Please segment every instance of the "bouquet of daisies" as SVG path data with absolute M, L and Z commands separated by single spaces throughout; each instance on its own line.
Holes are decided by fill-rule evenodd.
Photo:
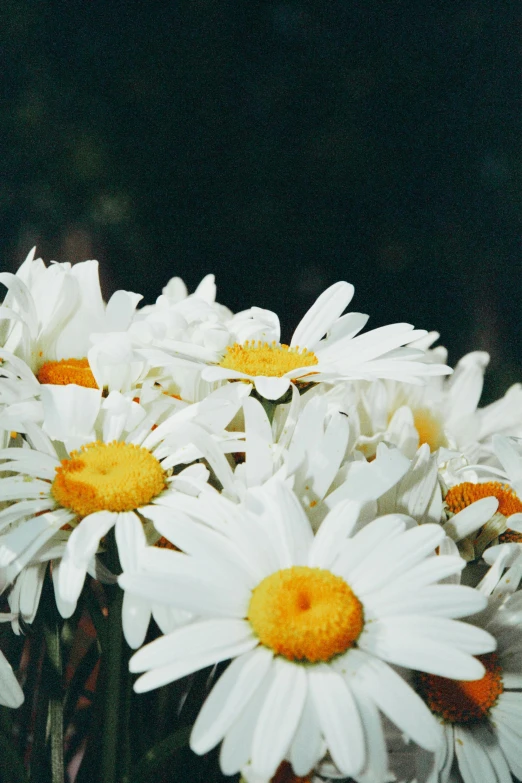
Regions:
M 369 316 L 348 311 L 354 287 L 342 281 L 325 290 L 301 320 L 289 343 L 282 343 L 277 314 L 254 306 L 235 315 L 217 301 L 213 275 L 206 276 L 192 295 L 178 277 L 170 280 L 154 304 L 137 308 L 142 296 L 122 289 L 103 302 L 96 261 L 46 265 L 31 253 L 16 274 L 0 274 L 7 292 L 0 310 L 0 584 L 4 599 L 0 665 L 1 781 L 105 783 L 181 782 L 308 783 L 343 779 L 365 783 L 496 783 L 522 779 L 522 498 L 522 387 L 517 385 L 488 407 L 478 408 L 488 354 L 473 351 L 450 369 L 437 335 L 400 323 L 362 332 Z

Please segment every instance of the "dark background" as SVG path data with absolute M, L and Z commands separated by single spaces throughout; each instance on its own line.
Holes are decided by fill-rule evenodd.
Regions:
M 441 332 L 453 363 L 463 352 L 478 348 L 493 352 L 486 398 L 503 393 L 508 384 L 522 378 L 522 349 L 519 330 L 522 294 L 519 230 L 521 140 L 519 4 L 497 0 L 359 3 L 349 0 L 274 2 L 198 0 L 151 2 L 3 0 L 0 9 L 1 73 L 0 245 L 5 268 L 15 269 L 34 243 L 44 260 L 101 260 L 105 295 L 120 287 L 139 291 L 152 303 L 170 276 L 181 275 L 192 289 L 206 272 L 216 273 L 219 300 L 237 311 L 253 304 L 278 311 L 286 338 L 320 291 L 337 279 L 347 279 L 357 287 L 353 307 L 371 314 L 370 327 L 401 320 Z

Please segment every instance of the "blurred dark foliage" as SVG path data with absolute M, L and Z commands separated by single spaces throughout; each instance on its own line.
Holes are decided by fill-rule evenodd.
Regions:
M 236 310 L 255 304 L 278 311 L 287 336 L 322 288 L 343 277 L 356 285 L 354 308 L 371 313 L 370 327 L 401 319 L 440 332 L 454 362 L 463 352 L 478 348 L 492 351 L 489 398 L 522 376 L 519 322 L 522 294 L 519 231 L 521 133 L 519 4 L 501 0 L 425 3 L 336 0 L 281 2 L 193 0 L 141 3 L 94 0 L 3 0 L 0 9 L 0 33 L 3 94 L 0 109 L 1 157 L 0 202 L 2 258 L 6 267 L 14 270 L 34 243 L 44 259 L 77 260 L 95 256 L 102 262 L 105 293 L 123 287 L 144 293 L 147 303 L 154 300 L 169 277 L 180 274 L 192 289 L 206 272 L 216 272 L 220 300 Z

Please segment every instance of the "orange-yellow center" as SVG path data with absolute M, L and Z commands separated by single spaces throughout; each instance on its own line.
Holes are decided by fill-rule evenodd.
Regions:
M 87 358 L 70 358 L 57 361 L 50 361 L 43 364 L 37 374 L 38 381 L 42 384 L 64 385 L 73 384 L 89 388 L 99 388 L 91 370 Z
M 418 408 L 413 411 L 414 425 L 419 436 L 419 445 L 428 444 L 432 453 L 442 447 L 447 446 L 447 442 L 441 422 L 437 418 L 428 408 Z
M 522 512 L 522 503 L 518 496 L 510 486 L 499 482 L 493 482 L 477 483 L 465 482 L 451 488 L 448 492 L 445 499 L 448 510 L 455 514 L 475 501 L 485 497 L 493 496 L 499 501 L 498 512 L 507 518 L 515 513 Z M 522 535 L 516 531 L 508 529 L 498 537 L 501 543 L 512 541 L 517 542 L 522 542 Z
M 70 509 L 81 517 L 102 510 L 117 512 L 131 511 L 146 505 L 166 487 L 165 474 L 158 460 L 146 448 L 116 441 L 108 444 L 97 442 L 86 444 L 78 451 L 73 451 L 69 459 L 64 459 L 56 470 L 56 476 L 52 484 L 51 491 L 54 498 L 62 507 Z
M 343 579 L 326 570 L 304 566 L 295 566 L 275 572 L 263 580 L 253 591 L 248 610 L 248 618 L 261 643 L 289 660 L 314 662 L 327 661 L 351 647 L 360 635 L 364 624 L 362 605 L 349 586 Z
M 420 689 L 423 696 L 430 709 L 447 721 L 454 723 L 464 723 L 481 720 L 486 717 L 489 711 L 503 691 L 502 670 L 496 653 L 477 656 L 487 670 L 481 679 L 473 681 L 465 681 L 453 680 L 433 675 L 420 674 Z
M 274 342 L 270 343 L 251 340 L 246 342 L 241 345 L 237 343 L 227 347 L 227 353 L 218 366 L 239 371 L 251 376 L 258 376 L 281 377 L 295 369 L 318 365 L 318 360 L 314 353 L 307 350 Z

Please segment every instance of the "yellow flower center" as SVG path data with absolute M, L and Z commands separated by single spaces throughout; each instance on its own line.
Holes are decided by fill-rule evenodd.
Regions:
M 465 723 L 484 719 L 503 691 L 502 670 L 498 662 L 498 657 L 496 653 L 477 656 L 486 668 L 485 674 L 480 680 L 470 681 L 453 680 L 433 675 L 420 674 L 420 690 L 431 711 L 438 714 L 445 720 L 454 723 Z
M 122 512 L 134 510 L 146 505 L 166 487 L 165 474 L 158 460 L 144 447 L 114 441 L 108 444 L 97 442 L 86 444 L 78 451 L 72 451 L 69 459 L 63 460 L 58 468 L 51 489 L 52 496 L 62 507 L 70 509 L 81 517 L 103 510 L 115 512 Z
M 274 342 L 270 344 L 252 340 L 241 345 L 237 343 L 227 347 L 227 353 L 218 366 L 239 371 L 251 376 L 258 376 L 281 377 L 295 369 L 317 365 L 318 360 L 314 353 L 304 349 Z
M 428 408 L 419 408 L 413 411 L 414 425 L 419 436 L 419 445 L 428 444 L 432 453 L 439 448 L 448 445 L 441 422 Z
M 352 646 L 361 633 L 364 623 L 362 605 L 349 586 L 343 579 L 326 570 L 304 566 L 296 566 L 275 572 L 263 580 L 253 591 L 248 610 L 248 618 L 261 643 L 289 660 L 314 662 L 327 661 L 337 654 L 342 653 Z
M 91 370 L 87 358 L 70 358 L 57 361 L 51 361 L 44 363 L 37 373 L 37 379 L 42 384 L 64 385 L 73 384 L 89 388 L 99 388 Z
M 456 514 L 464 508 L 479 499 L 492 496 L 499 500 L 498 512 L 507 518 L 515 513 L 522 512 L 522 503 L 512 488 L 508 485 L 497 482 L 474 483 L 465 482 L 451 488 L 448 492 L 445 499 L 448 510 Z M 498 537 L 501 543 L 510 542 L 522 542 L 522 535 L 515 531 L 508 529 Z

